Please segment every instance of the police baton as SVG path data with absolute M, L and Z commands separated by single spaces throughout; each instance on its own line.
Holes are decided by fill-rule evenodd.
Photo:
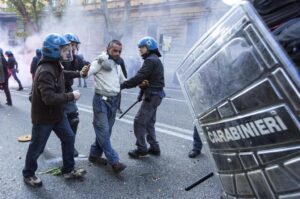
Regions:
M 212 171 L 211 173 L 210 173 L 199 180 L 191 185 L 185 188 L 185 191 L 188 191 L 197 186 L 208 179 L 212 177 L 214 174 Z
M 134 102 L 135 103 L 131 105 L 119 118 L 120 119 L 133 107 L 141 100 L 136 100 L 138 101 Z

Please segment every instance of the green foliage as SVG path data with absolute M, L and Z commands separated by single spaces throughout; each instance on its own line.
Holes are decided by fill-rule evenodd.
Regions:
M 29 17 L 30 15 L 30 18 L 34 18 L 34 17 L 42 12 L 46 4 L 46 1 L 44 0 L 0 0 L 1 3 L 5 3 L 7 6 L 7 8 L 5 10 L 9 12 L 14 12 L 18 14 L 19 16 L 23 16 L 24 13 L 20 13 L 23 5 L 25 9 L 28 14 Z

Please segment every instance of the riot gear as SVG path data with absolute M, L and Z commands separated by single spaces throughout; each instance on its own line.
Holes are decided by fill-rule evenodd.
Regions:
M 205 144 L 214 163 L 216 172 L 222 185 L 224 198 L 298 198 L 300 192 L 299 169 L 300 165 L 299 154 L 300 132 L 299 123 L 300 85 L 299 72 L 295 65 L 275 40 L 250 3 L 245 2 L 230 10 L 215 26 L 211 28 L 189 52 L 178 69 L 177 74 L 195 120 L 199 132 L 202 139 L 206 140 Z
M 70 50 L 67 46 L 71 43 L 68 41 L 62 36 L 56 33 L 52 33 L 47 36 L 46 37 L 43 43 L 42 53 L 44 57 L 52 59 L 57 60 L 61 59 L 61 57 L 67 59 L 62 61 L 69 61 L 70 57 L 70 53 L 67 51 Z M 64 50 L 63 55 L 61 53 L 61 48 L 63 47 L 65 46 Z

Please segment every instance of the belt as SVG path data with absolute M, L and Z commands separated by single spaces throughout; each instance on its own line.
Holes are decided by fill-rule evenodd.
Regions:
M 106 96 L 96 93 L 94 94 L 100 97 L 101 97 L 102 100 L 107 101 L 112 101 L 113 98 L 117 96 Z

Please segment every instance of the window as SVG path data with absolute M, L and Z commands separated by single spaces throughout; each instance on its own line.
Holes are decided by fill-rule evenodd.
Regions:
M 84 4 L 91 4 L 96 3 L 97 0 L 84 0 Z
M 150 24 L 148 27 L 148 32 L 147 32 L 149 36 L 153 37 L 153 38 L 157 39 L 157 29 L 158 29 L 156 24 Z
M 189 21 L 187 22 L 186 37 L 186 44 L 190 45 L 194 45 L 196 43 L 199 38 L 199 21 Z

